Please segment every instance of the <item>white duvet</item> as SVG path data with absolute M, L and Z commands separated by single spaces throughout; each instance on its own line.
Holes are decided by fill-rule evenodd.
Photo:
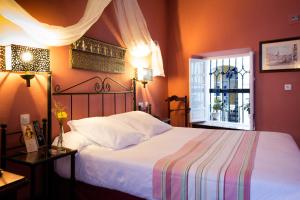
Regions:
M 112 150 L 102 147 L 87 140 L 82 136 L 73 132 L 65 134 L 64 139 L 64 146 L 78 150 L 76 157 L 76 179 L 83 182 L 93 185 L 121 191 L 140 197 L 148 199 L 152 199 L 152 173 L 153 167 L 156 161 L 165 156 L 174 152 L 183 146 L 189 140 L 206 131 L 206 129 L 180 128 L 172 128 L 172 129 L 160 135 L 154 137 L 139 144 L 120 150 Z M 270 132 L 261 132 L 260 138 L 258 144 L 251 181 L 251 200 L 300 200 L 300 152 L 292 137 L 287 134 Z M 70 176 L 70 162 L 69 157 L 56 161 L 56 172 L 61 176 L 67 178 Z

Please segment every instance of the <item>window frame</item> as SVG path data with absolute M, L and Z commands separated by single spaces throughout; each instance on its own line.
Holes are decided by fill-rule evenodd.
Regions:
M 255 75 L 254 66 L 254 52 L 250 50 L 245 52 L 240 53 L 236 53 L 236 52 L 223 55 L 221 54 L 212 56 L 208 55 L 204 57 L 199 58 L 199 56 L 194 57 L 190 58 L 189 63 L 189 86 L 190 104 L 191 110 L 190 115 L 191 123 L 195 122 L 200 125 L 202 124 L 208 126 L 227 128 L 231 128 L 251 130 L 255 130 L 255 112 L 254 114 L 255 108 L 254 100 L 255 88 L 255 80 L 254 73 Z M 207 107 L 207 102 L 204 103 L 208 109 L 205 114 L 206 118 L 198 121 L 193 119 L 193 101 L 192 95 L 195 95 L 192 91 L 194 82 L 191 81 L 191 77 L 194 75 L 191 70 L 193 63 L 197 61 L 201 62 L 205 62 L 206 64 L 207 71 L 210 71 L 210 67 L 207 63 L 211 60 L 227 59 L 234 58 L 242 57 L 245 56 L 249 56 L 249 71 L 250 69 L 249 78 L 249 92 L 250 112 L 249 116 L 250 122 L 248 129 L 244 123 L 226 122 L 222 121 L 218 121 L 218 122 L 210 120 L 210 116 L 211 112 L 210 107 L 210 99 Z M 210 96 L 210 91 L 212 89 L 209 84 L 206 88 L 206 96 Z M 210 75 L 207 74 L 208 79 L 210 79 Z

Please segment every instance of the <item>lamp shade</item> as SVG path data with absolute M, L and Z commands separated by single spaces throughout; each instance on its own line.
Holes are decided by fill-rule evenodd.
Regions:
M 136 68 L 136 79 L 143 84 L 144 89 L 145 87 L 148 82 L 153 80 L 152 71 L 152 69 L 150 68 Z
M 137 68 L 137 80 L 140 81 L 146 81 L 144 82 L 152 81 L 153 77 L 152 76 L 152 69 L 148 68 Z
M 46 72 L 50 71 L 50 54 L 48 49 L 46 49 L 36 48 L 12 44 L 12 45 L 7 46 L 3 47 L 0 47 L 0 69 L 2 70 L 20 72 L 25 72 L 29 71 L 34 72 Z

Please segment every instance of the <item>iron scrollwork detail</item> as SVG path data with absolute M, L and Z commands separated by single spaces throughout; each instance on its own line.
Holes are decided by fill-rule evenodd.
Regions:
M 102 90 L 102 85 L 98 83 L 100 82 L 96 82 L 94 86 L 94 89 L 96 93 L 100 93 Z
M 103 79 L 99 77 L 94 77 L 92 78 L 87 80 L 79 83 L 63 90 L 62 90 L 60 85 L 59 84 L 55 85 L 54 90 L 54 92 L 58 94 L 62 94 L 78 86 L 88 82 L 94 79 L 96 79 L 97 80 L 95 84 L 93 89 L 95 93 L 99 93 L 110 92 L 111 90 L 111 85 L 109 81 L 115 82 L 116 83 L 123 88 L 126 89 L 123 85 L 121 85 L 117 82 L 112 79 L 107 77 Z
M 98 82 L 95 83 L 94 89 L 96 93 L 107 92 L 109 92 L 111 90 L 111 86 L 110 83 L 107 82 L 107 78 L 103 79 L 103 80 L 100 78 L 99 77 L 100 83 Z
M 110 92 L 111 88 L 111 86 L 109 82 L 106 82 L 110 79 L 106 78 L 105 78 L 102 83 L 102 92 Z
M 94 88 L 96 93 L 107 92 L 109 92 L 111 89 L 111 85 L 105 81 L 107 80 L 105 78 L 101 83 L 97 82 L 95 84 Z
M 61 86 L 57 84 L 56 86 L 55 84 L 54 90 L 57 94 L 58 93 L 61 91 Z

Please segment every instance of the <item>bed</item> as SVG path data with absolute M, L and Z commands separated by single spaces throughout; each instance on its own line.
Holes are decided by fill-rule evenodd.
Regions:
M 217 134 L 219 133 L 233 136 L 243 134 L 243 131 L 214 130 L 172 127 L 171 129 L 161 134 L 135 145 L 119 150 L 114 150 L 101 146 L 90 141 L 86 141 L 78 138 L 78 133 L 74 132 L 66 133 L 64 139 L 67 147 L 80 149 L 76 157 L 76 179 L 85 183 L 97 186 L 121 191 L 136 196 L 147 199 L 153 199 L 153 169 L 158 160 L 179 150 L 185 144 L 189 141 L 203 134 Z M 300 155 L 299 150 L 293 139 L 288 135 L 283 133 L 265 132 L 260 132 L 259 136 L 251 179 L 250 192 L 250 199 L 262 199 L 266 200 L 285 199 L 300 199 Z M 56 172 L 63 177 L 69 177 L 69 159 L 64 159 L 56 163 Z M 188 193 L 188 199 L 216 199 L 216 193 L 215 189 L 209 189 L 204 198 L 195 197 L 195 187 L 190 187 Z M 211 174 L 212 181 L 216 183 L 215 177 L 216 168 L 208 169 L 207 174 Z M 191 169 L 189 173 L 189 178 L 191 182 L 188 186 L 194 186 L 192 178 L 195 174 L 195 170 Z
M 119 191 L 145 199 L 224 199 L 279 200 L 286 199 L 293 200 L 300 199 L 300 154 L 299 149 L 292 137 L 286 133 L 203 129 L 172 127 L 145 113 L 137 111 L 130 112 L 126 111 L 126 94 L 125 96 L 125 114 L 116 114 L 106 117 L 88 117 L 81 120 L 70 120 L 80 122 L 77 127 L 69 123 L 72 130 L 64 135 L 64 146 L 73 149 L 77 149 L 75 174 L 78 181 L 98 187 L 111 189 L 115 191 Z M 55 169 L 58 175 L 65 178 L 69 177 L 69 161 L 67 157 L 56 162 Z M 122 139 L 116 139 L 120 131 L 127 130 L 128 126 L 135 129 L 133 137 L 126 132 L 122 135 Z M 99 121 L 108 119 L 111 126 L 107 128 L 105 123 Z M 156 134 L 142 134 L 150 130 Z M 134 84 L 133 100 L 136 101 Z M 71 97 L 71 111 L 73 106 Z M 103 143 L 97 142 L 104 139 Z M 115 121 L 110 122 L 112 117 Z M 111 95 L 111 92 L 104 92 Z M 69 95 L 76 95 L 74 92 Z M 106 135 L 102 133 L 108 131 Z M 138 134 L 143 135 L 139 138 Z

